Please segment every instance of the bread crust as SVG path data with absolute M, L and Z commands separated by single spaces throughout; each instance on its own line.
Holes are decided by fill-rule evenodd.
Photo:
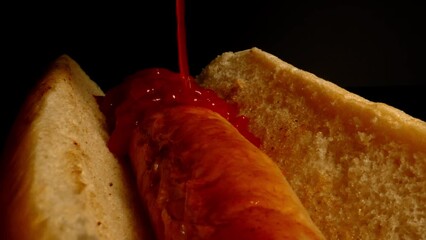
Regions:
M 263 140 L 262 149 L 277 162 L 314 221 L 328 239 L 426 239 L 426 128 L 426 123 L 388 105 L 369 101 L 313 74 L 299 69 L 260 49 L 254 48 L 234 53 L 230 52 L 220 55 L 207 66 L 197 78 L 202 85 L 214 90 L 227 100 L 238 104 L 242 113 L 251 119 L 250 129 Z
M 89 78 L 75 61 L 67 55 L 63 55 L 55 61 L 25 102 L 12 130 L 2 160 L 6 162 L 5 174 L 2 174 L 0 202 L 3 215 L 1 225 L 2 235 L 9 239 L 150 239 L 148 224 L 144 220 L 141 210 L 136 203 L 137 198 L 132 189 L 131 177 L 125 166 L 116 159 L 108 150 L 106 143 L 108 137 L 104 116 L 99 110 L 95 97 L 104 95 L 100 88 Z

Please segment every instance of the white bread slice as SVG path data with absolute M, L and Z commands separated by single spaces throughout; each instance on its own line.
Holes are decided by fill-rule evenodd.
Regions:
M 109 151 L 106 145 L 108 137 L 104 115 L 99 111 L 95 96 L 102 96 L 103 92 L 83 71 L 77 63 L 65 54 L 57 59 L 26 102 L 11 133 L 4 160 L 8 161 L 6 177 L 1 186 L 2 231 L 1 236 L 9 239 L 150 239 L 148 228 L 141 215 L 141 211 L 135 201 L 137 195 L 131 191 L 130 175 L 126 171 L 125 165 L 120 163 Z
M 390 106 L 380 103 L 374 103 L 347 91 L 330 82 L 295 67 L 257 48 L 243 51 L 224 53 L 209 64 L 196 79 L 204 86 L 213 89 L 227 100 L 238 103 L 241 112 L 251 119 L 250 129 L 263 140 L 262 150 L 278 163 L 293 188 L 310 214 L 315 223 L 328 239 L 426 239 L 426 123 Z

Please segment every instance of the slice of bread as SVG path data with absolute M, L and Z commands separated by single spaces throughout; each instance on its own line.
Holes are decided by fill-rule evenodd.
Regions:
M 83 71 L 77 63 L 68 56 L 64 55 L 57 59 L 26 102 L 11 133 L 4 159 L 8 163 L 1 187 L 2 238 L 11 239 L 149 239 L 148 227 L 135 200 L 137 195 L 129 189 L 132 185 L 125 164 L 120 163 L 109 151 L 106 145 L 108 137 L 104 116 L 99 110 L 95 96 L 102 96 L 103 92 Z
M 410 116 L 399 110 L 381 103 L 374 103 L 347 91 L 330 82 L 295 67 L 257 48 L 234 53 L 224 53 L 208 65 L 197 78 L 203 86 L 213 89 L 227 100 L 238 103 L 241 113 L 251 118 L 250 129 L 263 140 L 262 149 L 279 165 L 316 224 L 328 239 L 426 239 L 426 123 Z

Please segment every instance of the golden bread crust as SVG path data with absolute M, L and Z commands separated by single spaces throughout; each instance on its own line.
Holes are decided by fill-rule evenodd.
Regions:
M 130 176 L 123 165 L 110 153 L 106 145 L 108 135 L 103 114 L 99 111 L 95 96 L 103 96 L 101 89 L 87 76 L 76 62 L 67 55 L 63 55 L 56 60 L 28 98 L 24 105 L 11 133 L 3 160 L 7 161 L 6 176 L 2 179 L 1 202 L 3 215 L 2 230 L 8 239 L 101 239 L 148 239 L 146 230 L 140 217 L 140 210 L 135 202 L 136 196 L 131 190 Z

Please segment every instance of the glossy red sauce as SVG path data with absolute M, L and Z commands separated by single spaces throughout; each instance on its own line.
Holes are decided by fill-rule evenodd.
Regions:
M 176 0 L 177 33 L 179 62 L 180 73 L 175 73 L 163 68 L 157 68 L 142 70 L 128 77 L 123 84 L 109 91 L 106 95 L 101 104 L 101 108 L 107 117 L 112 133 L 109 142 L 109 147 L 112 152 L 119 156 L 123 156 L 127 154 L 130 138 L 133 131 L 143 117 L 154 112 L 170 107 L 181 105 L 187 105 L 207 108 L 220 114 L 239 130 L 239 132 L 255 145 L 260 146 L 260 140 L 251 133 L 248 129 L 248 119 L 244 116 L 239 115 L 237 106 L 229 103 L 218 97 L 213 91 L 199 87 L 189 73 L 186 44 L 186 36 L 184 16 L 184 0 Z
M 165 108 L 181 105 L 187 105 L 197 107 L 204 107 L 216 112 L 222 116 L 238 129 L 240 133 L 257 146 L 261 145 L 259 139 L 252 134 L 248 129 L 248 119 L 238 114 L 238 109 L 236 105 L 228 103 L 211 90 L 203 88 L 196 84 L 193 78 L 161 68 L 154 68 L 142 70 L 128 77 L 124 83 L 106 93 L 106 95 L 102 102 L 101 107 L 107 117 L 112 128 L 112 132 L 109 143 L 110 150 L 119 156 L 122 156 L 127 154 L 130 137 L 134 129 L 143 117 L 161 110 Z M 187 81 L 191 82 L 189 89 Z
M 176 7 L 177 27 L 177 31 L 178 51 L 179 63 L 180 73 L 185 76 L 190 76 L 189 71 L 187 52 L 186 41 L 185 15 L 185 11 L 184 0 L 176 0 Z M 190 80 L 186 83 L 190 84 Z

